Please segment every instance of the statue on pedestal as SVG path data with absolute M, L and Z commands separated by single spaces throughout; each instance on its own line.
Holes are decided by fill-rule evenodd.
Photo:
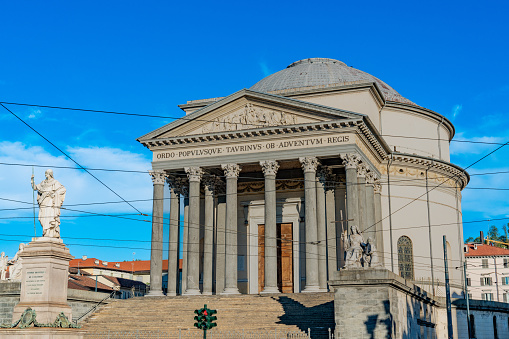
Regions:
M 351 232 L 350 236 L 347 236 L 346 231 L 340 236 L 343 241 L 346 254 L 345 257 L 345 264 L 343 268 L 358 268 L 362 267 L 361 261 L 363 253 L 363 249 L 362 245 L 364 241 L 362 236 L 356 225 L 350 226 Z
M 8 257 L 7 255 L 6 257 L 4 252 L 1 252 L 0 257 L 0 280 L 6 280 L 7 267 L 8 263 Z
M 38 192 L 37 201 L 39 205 L 39 220 L 43 228 L 43 237 L 60 238 L 60 209 L 65 198 L 66 190 L 64 186 L 54 179 L 52 170 L 48 169 L 45 173 L 46 179 L 42 181 L 39 185 L 34 185 L 34 176 L 31 177 L 31 182 L 33 190 Z
M 9 280 L 21 280 L 22 272 L 22 264 L 23 258 L 19 255 L 23 252 L 25 245 L 24 243 L 20 243 L 18 252 L 16 254 L 13 259 L 9 260 L 7 263 L 11 265 L 10 269 Z
M 363 263 L 363 267 L 380 267 L 382 266 L 379 260 L 378 254 L 375 243 L 371 237 L 368 237 L 366 244 L 364 244 Z
M 378 252 L 374 240 L 369 236 L 365 244 L 362 234 L 355 225 L 351 225 L 351 233 L 348 237 L 345 230 L 341 237 L 344 243 L 345 253 L 345 264 L 343 269 L 355 268 L 382 267 L 382 265 L 379 261 Z

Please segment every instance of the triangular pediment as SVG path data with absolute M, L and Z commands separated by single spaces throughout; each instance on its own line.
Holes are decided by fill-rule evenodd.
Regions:
M 256 92 L 244 89 L 205 107 L 154 131 L 138 139 L 140 142 L 152 139 L 173 138 L 171 137 L 198 135 L 257 129 L 278 126 L 288 126 L 343 119 L 362 118 L 364 115 L 323 106 L 302 101 L 269 94 Z

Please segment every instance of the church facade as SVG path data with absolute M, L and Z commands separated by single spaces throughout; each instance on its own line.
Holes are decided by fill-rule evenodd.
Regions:
M 161 295 L 163 248 L 163 231 L 169 224 L 168 295 L 288 293 L 329 291 L 328 280 L 345 265 L 345 240 L 354 224 L 358 227 L 365 242 L 370 241 L 382 266 L 429 291 L 444 291 L 442 235 L 446 235 L 449 267 L 458 266 L 463 259 L 461 205 L 461 190 L 468 184 L 468 174 L 449 160 L 449 141 L 454 137 L 454 126 L 444 116 L 415 104 L 375 77 L 334 59 L 312 58 L 295 62 L 284 69 L 261 80 L 249 89 L 244 89 L 225 97 L 192 101 L 180 106 L 187 115 L 141 137 L 137 140 L 151 150 L 153 157 L 151 176 L 154 184 L 150 295 Z M 459 292 L 463 278 L 460 270 L 451 270 L 451 287 Z M 170 219 L 165 218 L 164 199 L 169 188 Z M 181 283 L 177 269 L 181 252 L 183 261 Z

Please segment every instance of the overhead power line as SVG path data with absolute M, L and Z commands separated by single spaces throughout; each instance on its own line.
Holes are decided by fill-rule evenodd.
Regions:
M 57 146 L 44 136 L 30 125 L 6 107 L 1 103 L 0 104 L 1 106 L 24 124 L 33 131 L 46 141 L 61 153 L 67 157 L 79 167 L 86 172 L 105 187 L 125 202 L 140 214 L 144 214 L 131 204 L 128 202 L 111 188 L 85 168 Z

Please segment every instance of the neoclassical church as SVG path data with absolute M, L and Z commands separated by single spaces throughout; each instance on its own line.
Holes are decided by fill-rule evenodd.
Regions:
M 352 225 L 357 226 L 365 242 L 373 244 L 382 266 L 425 289 L 439 295 L 444 291 L 444 256 L 442 237 L 446 235 L 449 267 L 459 266 L 463 256 L 461 192 L 470 179 L 465 170 L 449 162 L 449 141 L 454 137 L 454 125 L 442 115 L 422 107 L 405 98 L 380 79 L 335 59 L 312 58 L 294 62 L 284 69 L 262 79 L 251 87 L 220 98 L 193 100 L 179 106 L 187 115 L 136 139 L 152 151 L 153 208 L 150 295 L 163 295 L 162 282 L 163 246 L 168 240 L 163 238 L 163 229 L 169 228 L 168 276 L 168 295 L 288 293 L 329 291 L 328 278 L 345 264 L 344 238 L 348 237 Z M 451 284 L 453 291 L 461 289 L 462 277 L 461 270 L 451 269 Z M 183 259 L 181 280 L 178 268 L 179 257 Z

